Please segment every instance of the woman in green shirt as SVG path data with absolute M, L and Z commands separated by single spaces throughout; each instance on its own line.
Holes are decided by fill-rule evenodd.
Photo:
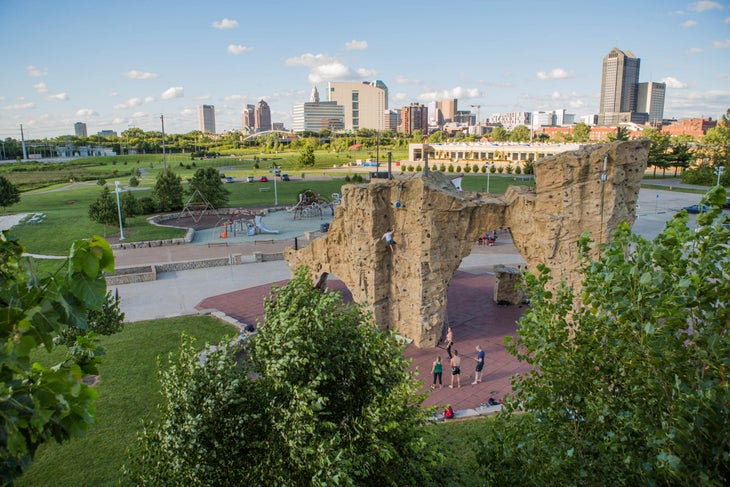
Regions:
M 435 388 L 437 380 L 438 378 L 439 388 L 442 388 L 442 365 L 441 356 L 437 356 L 435 362 L 433 362 L 432 370 L 433 376 L 433 384 L 432 389 Z

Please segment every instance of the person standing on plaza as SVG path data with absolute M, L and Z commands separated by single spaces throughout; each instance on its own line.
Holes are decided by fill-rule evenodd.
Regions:
M 478 353 L 475 359 L 477 363 L 476 365 L 474 381 L 472 383 L 473 385 L 478 383 L 482 381 L 482 377 L 483 369 L 485 362 L 485 353 L 482 349 L 480 345 L 476 345 L 476 349 Z
M 453 356 L 450 361 L 452 375 L 451 378 L 451 383 L 449 387 L 453 389 L 454 383 L 454 378 L 456 378 L 457 384 L 459 388 L 461 387 L 460 382 L 460 367 L 461 359 L 458 355 L 458 350 L 453 350 Z
M 433 384 L 432 388 L 435 388 L 437 380 L 439 384 L 439 388 L 442 388 L 442 364 L 441 357 L 442 356 L 438 355 L 433 363 L 432 367 L 433 379 Z
M 449 359 L 453 358 L 452 357 L 452 353 L 451 350 L 453 343 L 453 332 L 451 327 L 448 327 L 446 336 L 445 340 L 445 344 L 447 352 Z

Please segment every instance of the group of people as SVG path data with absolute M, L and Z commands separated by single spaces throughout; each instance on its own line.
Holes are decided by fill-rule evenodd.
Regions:
M 448 327 L 445 342 L 447 352 L 451 369 L 451 382 L 448 388 L 454 388 L 454 381 L 459 389 L 461 386 L 461 358 L 457 350 L 452 348 L 454 343 L 453 336 L 453 331 L 451 327 Z M 480 345 L 476 346 L 477 353 L 475 358 L 476 363 L 474 380 L 471 384 L 474 385 L 482 381 L 483 370 L 485 363 L 485 353 Z M 443 387 L 442 381 L 443 365 L 441 355 L 437 355 L 436 359 L 432 364 L 433 383 L 432 388 L 435 388 L 438 381 L 439 388 Z
M 495 231 L 493 233 L 487 232 L 483 233 L 479 238 L 478 241 L 478 245 L 484 245 L 493 246 L 497 239 L 497 230 L 493 230 Z

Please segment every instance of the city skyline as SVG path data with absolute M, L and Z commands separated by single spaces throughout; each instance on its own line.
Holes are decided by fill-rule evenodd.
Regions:
M 84 122 L 90 135 L 106 129 L 121 132 L 131 127 L 160 131 L 160 115 L 164 113 L 166 133 L 183 133 L 198 129 L 197 106 L 215 105 L 217 131 L 240 130 L 243 107 L 265 100 L 271 108 L 271 122 L 282 122 L 290 129 L 292 106 L 306 102 L 314 84 L 324 94 L 328 82 L 383 80 L 387 86 L 389 109 L 457 97 L 460 110 L 479 104 L 482 122 L 495 112 L 567 110 L 577 116 L 599 113 L 602 59 L 612 48 L 633 52 L 641 61 L 640 82 L 666 83 L 665 118 L 718 117 L 730 106 L 730 3 L 713 1 L 612 2 L 609 9 L 575 1 L 548 2 L 533 0 L 515 3 L 467 0 L 450 9 L 441 2 L 387 2 L 375 0 L 364 7 L 338 4 L 342 9 L 331 9 L 332 2 L 285 3 L 274 9 L 264 3 L 245 5 L 233 1 L 193 2 L 127 2 L 122 6 L 79 0 L 50 3 L 36 1 L 5 0 L 0 3 L 0 17 L 8 20 L 0 33 L 0 42 L 7 47 L 0 91 L 0 138 L 18 138 L 21 123 L 27 139 L 73 134 L 75 122 Z M 405 20 L 421 22 L 421 35 L 411 26 L 407 36 L 401 29 Z M 439 23 L 447 9 L 453 21 Z

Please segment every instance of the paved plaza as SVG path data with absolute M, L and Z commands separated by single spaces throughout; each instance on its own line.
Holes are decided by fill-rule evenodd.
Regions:
M 517 334 L 516 322 L 525 308 L 517 306 L 498 306 L 492 299 L 494 282 L 493 267 L 499 264 L 515 266 L 524 262 L 506 233 L 493 247 L 475 245 L 472 253 L 464 259 L 449 288 L 447 320 L 454 330 L 455 346 L 462 356 L 462 388 L 449 389 L 450 373 L 448 367 L 444 367 L 444 387 L 430 391 L 425 405 L 451 405 L 457 410 L 475 408 L 492 398 L 499 400 L 510 392 L 509 376 L 527 369 L 506 352 L 503 342 L 505 336 Z M 121 306 L 129 322 L 189 314 L 205 313 L 218 310 L 244 323 L 257 323 L 263 319 L 263 298 L 268 295 L 272 284 L 283 285 L 292 275 L 284 261 L 254 263 L 244 260 L 245 264 L 158 274 L 156 281 L 114 286 L 122 300 Z M 221 246 L 187 245 L 119 250 L 115 251 L 117 267 L 196 260 L 239 254 L 247 256 L 255 252 L 275 253 L 292 244 L 287 240 L 277 240 L 261 234 L 258 239 Z M 634 230 L 647 238 L 654 238 L 665 224 L 681 207 L 699 202 L 700 195 L 671 191 L 641 190 Z M 441 348 L 418 348 L 409 344 L 405 352 L 424 383 L 423 391 L 428 391 L 431 384 L 431 365 L 438 354 L 448 364 L 447 352 Z M 477 344 L 486 351 L 486 365 L 482 383 L 472 385 Z M 350 294 L 340 280 L 333 275 L 328 282 L 329 287 L 343 292 L 344 297 Z M 264 220 L 269 228 L 285 228 L 286 220 L 279 221 L 271 215 Z M 310 219 L 311 232 L 319 231 L 319 219 Z

